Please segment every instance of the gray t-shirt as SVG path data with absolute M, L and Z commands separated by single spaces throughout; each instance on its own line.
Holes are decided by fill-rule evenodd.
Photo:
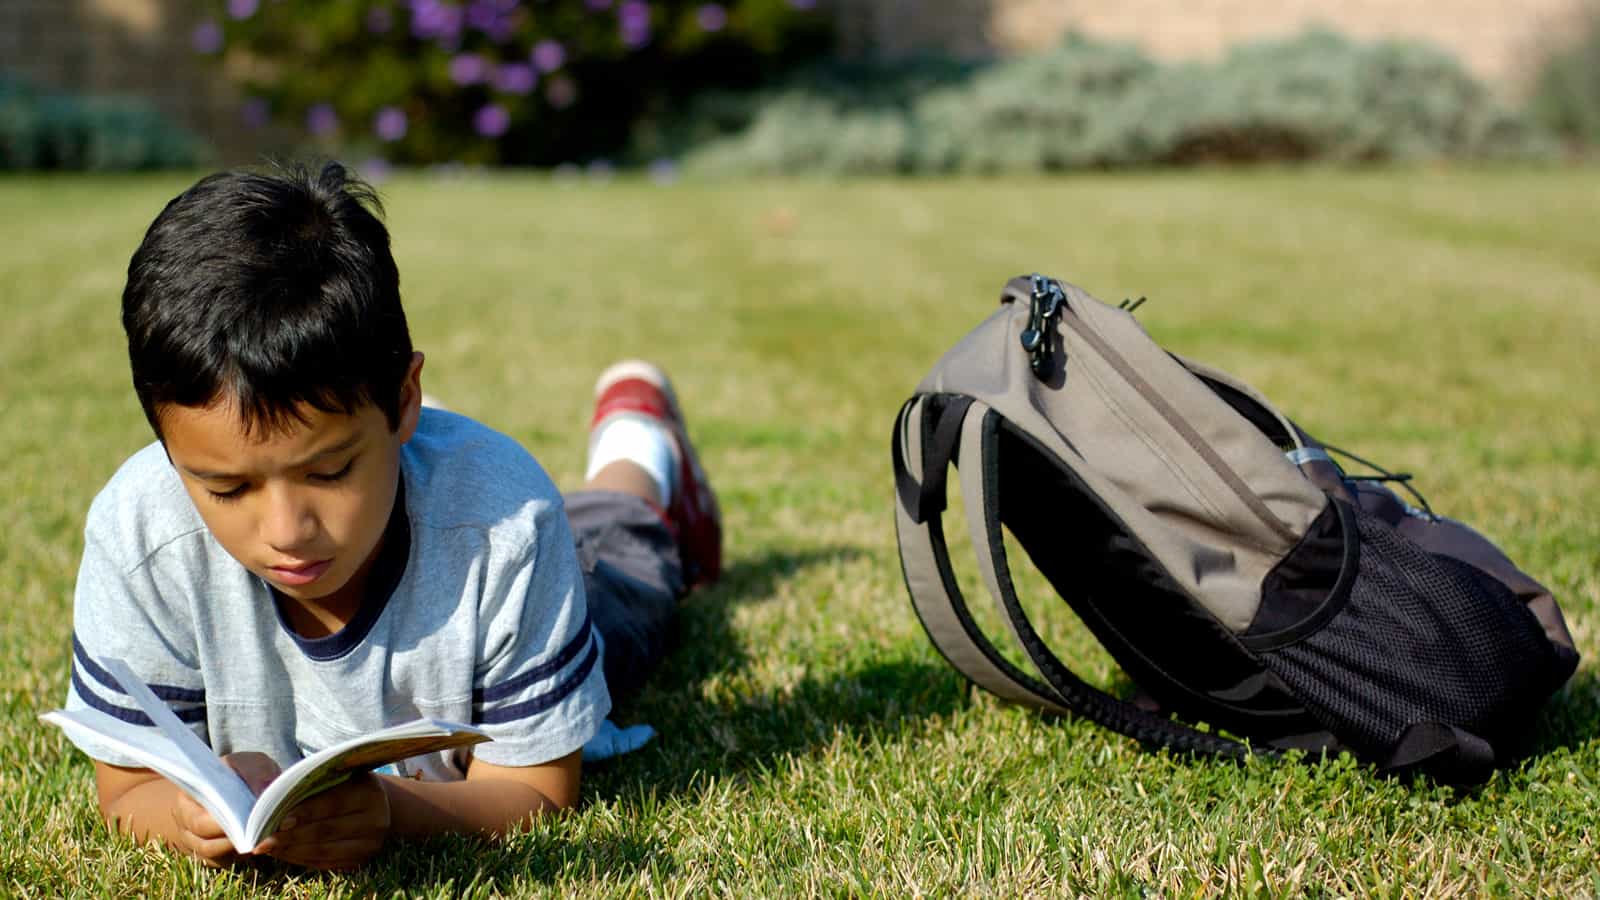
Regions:
M 259 750 L 286 766 L 306 754 L 381 727 L 424 717 L 477 724 L 492 734 L 494 742 L 408 761 L 399 771 L 439 780 L 460 779 L 472 754 L 495 765 L 520 766 L 548 762 L 578 749 L 595 733 L 611 708 L 597 640 L 588 616 L 581 573 L 560 495 L 536 461 L 511 439 L 459 415 L 424 408 L 416 435 L 401 449 L 402 494 L 367 596 L 351 623 L 334 635 L 310 641 L 293 633 L 280 616 L 270 588 L 231 557 L 208 533 L 158 442 L 126 461 L 91 506 L 75 598 L 73 667 L 67 707 L 93 707 L 138 724 L 150 725 L 99 661 L 120 656 L 218 753 Z M 137 761 L 90 742 L 81 742 L 83 752 L 112 765 L 138 766 Z

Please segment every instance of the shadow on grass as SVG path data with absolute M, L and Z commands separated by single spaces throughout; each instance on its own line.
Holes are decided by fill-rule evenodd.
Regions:
M 898 737 L 930 717 L 947 715 L 968 703 L 967 683 L 952 667 L 907 650 L 876 652 L 869 648 L 847 651 L 842 673 L 839 659 L 819 660 L 827 675 L 805 675 L 796 682 L 757 694 L 707 687 L 723 679 L 736 679 L 759 648 L 745 648 L 729 622 L 736 608 L 770 599 L 778 582 L 807 567 L 852 561 L 864 553 L 857 548 L 838 546 L 812 550 L 775 552 L 731 566 L 715 588 L 693 595 L 681 610 L 677 645 L 642 696 L 624 707 L 618 721 L 633 719 L 653 723 L 662 735 L 641 752 L 585 768 L 586 795 L 613 799 L 668 795 L 685 791 L 707 778 L 738 777 L 769 771 L 777 760 L 842 741 L 865 742 Z
M 677 861 L 647 834 L 618 834 L 570 837 L 562 823 L 548 824 L 502 843 L 457 835 L 421 841 L 393 842 L 373 861 L 377 864 L 350 874 L 325 874 L 269 863 L 244 876 L 249 887 L 286 892 L 298 885 L 312 886 L 323 882 L 337 882 L 355 896 L 397 896 L 423 893 L 456 897 L 514 896 L 526 894 L 535 887 L 573 878 L 625 882 L 646 869 L 657 884 L 677 869 Z
M 1536 721 L 1534 735 L 1523 754 L 1524 758 L 1533 759 L 1561 750 L 1569 750 L 1594 739 L 1600 732 L 1600 680 L 1592 669 L 1579 668 L 1567 683 L 1546 705 Z
M 736 608 L 773 599 L 776 584 L 816 565 L 839 565 L 852 562 L 863 555 L 860 549 L 848 546 L 832 546 L 795 551 L 772 551 L 760 557 L 738 561 L 729 566 L 714 586 L 695 591 L 680 605 L 676 627 L 675 644 L 660 669 L 651 678 L 647 695 L 663 692 L 681 692 L 720 673 L 739 670 L 749 662 L 748 652 L 731 628 L 730 617 Z

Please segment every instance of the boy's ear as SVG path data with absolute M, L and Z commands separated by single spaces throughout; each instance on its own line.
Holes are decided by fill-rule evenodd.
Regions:
M 397 433 L 402 444 L 407 441 L 414 435 L 420 415 L 422 392 L 420 384 L 420 377 L 424 362 L 424 354 L 419 351 L 414 351 L 407 371 L 400 387 L 400 400 Z

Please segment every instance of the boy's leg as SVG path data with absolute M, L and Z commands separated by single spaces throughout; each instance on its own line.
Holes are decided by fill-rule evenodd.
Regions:
M 644 363 L 630 362 L 610 367 L 596 385 L 596 412 L 591 424 L 590 463 L 584 488 L 567 496 L 566 505 L 584 573 L 591 617 L 605 644 L 605 674 L 614 698 L 634 694 L 664 656 L 670 641 L 678 600 L 692 585 L 712 581 L 720 572 L 720 524 L 715 497 L 689 443 L 670 383 L 659 369 Z

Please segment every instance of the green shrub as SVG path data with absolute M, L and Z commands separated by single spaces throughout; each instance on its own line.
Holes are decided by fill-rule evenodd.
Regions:
M 357 0 L 335 3 L 318 0 L 208 0 L 216 15 L 195 31 L 196 51 L 217 56 L 223 73 L 235 73 L 247 97 L 242 113 L 256 127 L 273 120 L 328 150 L 414 164 L 462 162 L 548 165 L 614 155 L 625 148 L 634 133 L 650 133 L 663 112 L 681 106 L 690 94 L 712 87 L 752 87 L 799 60 L 823 53 L 832 45 L 831 23 L 806 0 Z
M 1575 142 L 1600 145 L 1600 5 L 1596 5 L 1583 37 L 1572 47 L 1551 57 L 1541 70 L 1531 104 L 1531 112 L 1535 118 L 1557 133 Z
M 1071 37 L 1054 51 L 965 69 L 937 83 L 918 82 L 890 104 L 864 104 L 832 82 L 803 77 L 762 95 L 745 128 L 730 134 L 725 123 L 687 155 L 687 166 L 703 172 L 1011 172 L 1224 162 L 1321 160 L 1341 163 L 1438 158 L 1543 158 L 1553 146 L 1538 128 L 1502 107 L 1448 55 L 1429 47 L 1397 42 L 1358 44 L 1327 32 L 1311 32 L 1296 38 L 1243 46 L 1218 63 L 1159 66 L 1131 47 Z
M 1424 45 L 1392 41 L 1360 44 L 1326 31 L 1313 31 L 1291 40 L 1242 46 L 1215 66 L 1182 66 L 1172 69 L 1142 93 L 1127 112 L 1127 126 L 1140 136 L 1137 143 L 1151 155 L 1143 161 L 1182 163 L 1201 161 L 1319 160 L 1343 163 L 1447 158 L 1476 159 L 1541 156 L 1551 147 L 1528 122 L 1505 109 L 1447 53 Z
M 934 91 L 914 105 L 914 119 L 918 140 L 914 158 L 916 171 L 969 171 L 978 172 L 1043 171 L 1113 165 L 1126 161 L 1135 148 L 1126 145 L 1131 133 L 1119 120 L 1130 99 L 1157 75 L 1157 66 L 1133 48 L 1070 36 L 1057 51 L 1018 58 L 977 73 L 967 84 Z
M 196 136 L 171 122 L 143 100 L 117 97 L 78 97 L 38 90 L 19 80 L 0 76 L 0 170 L 62 169 L 66 170 L 117 171 L 194 166 L 207 157 L 206 147 Z

